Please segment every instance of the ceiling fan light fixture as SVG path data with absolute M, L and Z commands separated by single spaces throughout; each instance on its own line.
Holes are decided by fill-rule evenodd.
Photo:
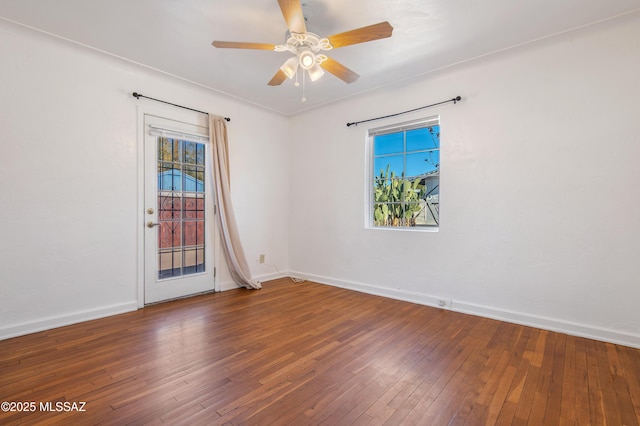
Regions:
M 305 50 L 307 49 L 300 51 L 299 56 L 298 54 L 299 62 L 300 65 L 303 69 L 307 70 L 311 69 L 315 64 L 316 66 L 316 59 L 315 54 L 310 50 Z
M 282 65 L 280 69 L 286 74 L 289 79 L 292 79 L 296 74 L 299 64 L 297 58 L 293 57 L 291 57 Z
M 311 81 L 315 81 L 317 80 L 324 75 L 324 71 L 317 63 L 308 70 Z

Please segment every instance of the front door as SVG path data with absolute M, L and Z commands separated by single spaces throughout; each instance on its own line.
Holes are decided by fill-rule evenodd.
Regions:
M 147 304 L 214 290 L 213 240 L 213 204 L 210 163 L 210 149 L 207 127 L 171 120 L 150 115 L 144 115 L 145 141 L 145 176 L 144 235 L 145 269 L 144 302 Z

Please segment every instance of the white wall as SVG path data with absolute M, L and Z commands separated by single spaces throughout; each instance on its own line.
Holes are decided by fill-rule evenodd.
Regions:
M 636 14 L 455 66 L 416 81 L 400 83 L 296 117 L 292 128 L 290 257 L 291 273 L 331 284 L 433 305 L 440 299 L 453 299 L 452 309 L 640 347 L 640 260 L 640 47 L 640 15 Z M 441 225 L 438 233 L 364 230 L 365 136 L 368 128 L 437 114 L 441 116 Z M 462 102 L 347 129 L 345 123 L 402 111 L 454 97 L 461 94 Z
M 232 117 L 229 127 L 233 196 L 241 233 L 254 277 L 275 277 L 275 267 L 255 263 L 261 252 L 284 272 L 350 288 L 433 305 L 441 298 L 453 300 L 453 309 L 640 347 L 640 323 L 635 305 L 640 298 L 640 193 L 635 186 L 640 180 L 640 82 L 640 18 L 637 14 L 470 62 L 412 81 L 381 89 L 289 119 L 183 81 L 0 20 L 0 146 L 2 154 L 0 205 L 0 338 L 137 308 L 139 242 L 137 104 L 129 94 L 134 91 Z M 364 229 L 364 147 L 367 128 L 392 123 L 393 119 L 347 129 L 346 122 L 397 112 L 459 95 L 464 102 L 403 116 L 402 121 L 440 113 L 442 124 L 441 228 L 436 234 Z
M 0 194 L 0 339 L 11 336 L 95 317 L 136 309 L 140 268 L 138 256 L 139 210 L 137 116 L 138 101 L 130 95 L 133 91 L 231 117 L 228 127 L 230 150 L 232 191 L 240 232 L 254 277 L 274 277 L 275 268 L 255 263 L 259 253 L 266 253 L 268 262 L 288 270 L 288 211 L 282 207 L 289 205 L 288 135 L 289 121 L 281 116 L 180 80 L 68 42 L 50 37 L 0 20 L 0 148 L 2 163 L 0 174 L 3 189 Z M 233 286 L 226 274 L 221 284 L 224 289 Z

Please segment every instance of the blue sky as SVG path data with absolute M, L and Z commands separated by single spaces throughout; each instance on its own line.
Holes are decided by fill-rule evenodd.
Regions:
M 391 165 L 391 171 L 395 171 L 396 175 L 400 176 L 406 165 L 406 177 L 418 176 L 433 171 L 440 162 L 440 151 L 433 148 L 439 148 L 439 138 L 435 136 L 440 132 L 439 126 L 434 126 L 432 134 L 428 128 L 424 128 L 395 133 L 381 135 L 374 138 L 374 175 L 379 175 L 381 170 L 386 170 L 387 165 Z M 406 157 L 405 154 L 405 142 L 406 144 Z

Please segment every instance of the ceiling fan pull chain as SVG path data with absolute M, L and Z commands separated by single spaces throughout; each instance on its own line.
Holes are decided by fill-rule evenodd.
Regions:
M 305 74 L 306 74 L 303 70 L 302 75 L 302 93 L 303 91 L 301 102 L 306 102 L 307 99 L 306 98 L 305 91 L 306 93 L 306 81 Z

